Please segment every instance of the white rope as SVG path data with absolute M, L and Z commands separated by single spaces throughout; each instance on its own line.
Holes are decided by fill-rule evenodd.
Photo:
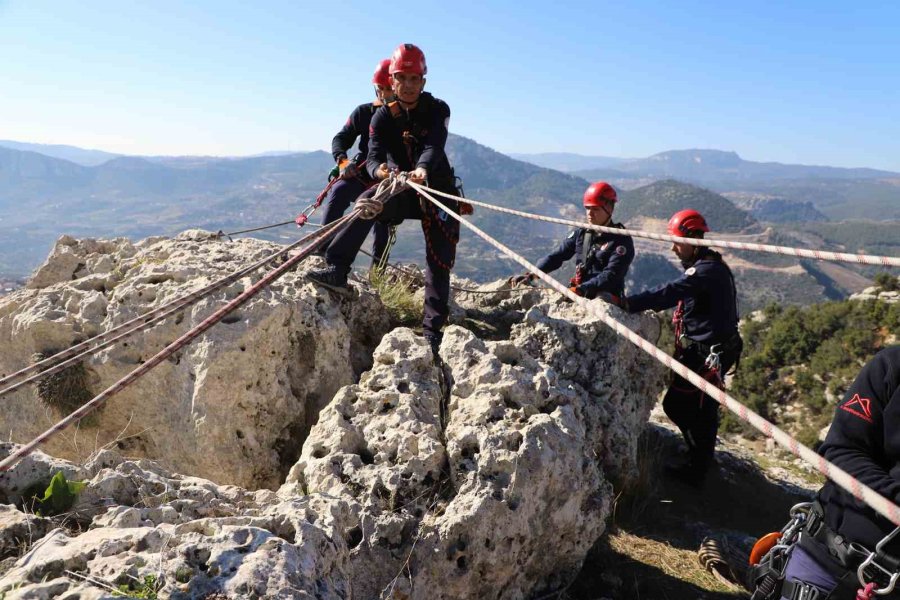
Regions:
M 900 526 L 900 508 L 843 470 L 801 444 L 788 434 L 754 412 L 719 388 L 668 355 L 612 317 L 597 304 L 575 294 L 524 258 L 461 217 L 430 194 L 431 190 L 407 180 L 409 186 L 519 264 L 564 296 L 587 310 L 620 335 L 624 337 L 670 369 L 693 384 L 705 394 L 736 414 L 743 420 L 818 470 L 837 484 L 887 518 L 896 525 Z
M 778 254 L 818 260 L 841 262 L 889 267 L 900 267 L 900 257 L 845 253 L 745 242 L 740 242 L 717 239 L 696 239 L 642 231 L 595 225 L 515 210 L 465 198 L 463 201 L 472 205 L 499 212 L 551 223 L 589 229 L 600 232 L 698 246 L 726 248 Z M 426 187 L 427 191 L 438 196 L 456 200 L 455 196 Z

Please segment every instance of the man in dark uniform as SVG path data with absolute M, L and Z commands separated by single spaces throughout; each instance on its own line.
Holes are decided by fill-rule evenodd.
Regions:
M 602 291 L 618 299 L 623 297 L 626 275 L 635 255 L 632 237 L 607 233 L 598 233 L 586 228 L 579 228 L 569 233 L 556 250 L 537 262 L 537 267 L 548 273 L 554 271 L 574 256 L 576 260 L 575 274 L 570 281 L 571 289 L 577 294 L 593 300 Z M 591 184 L 585 191 L 583 199 L 587 220 L 590 224 L 609 227 L 624 228 L 621 224 L 612 223 L 612 216 L 617 200 L 617 193 L 608 183 L 600 181 Z M 516 285 L 529 283 L 536 277 L 530 272 L 513 278 L 512 283 Z
M 652 290 L 630 296 L 618 304 L 631 313 L 650 309 L 658 311 L 676 307 L 675 318 L 676 347 L 674 357 L 695 372 L 719 386 L 724 385 L 725 374 L 738 360 L 743 344 L 738 332 L 739 319 L 733 275 L 719 253 L 705 247 L 674 243 L 672 249 L 686 270 L 679 279 Z M 675 374 L 663 400 L 665 413 L 682 431 L 688 449 L 687 460 L 684 464 L 668 466 L 669 472 L 690 484 L 701 485 L 713 461 L 719 419 L 718 403 L 682 377 Z M 673 215 L 668 224 L 668 234 L 688 238 L 701 238 L 710 229 L 701 214 L 694 210 L 683 210 Z
M 373 182 L 365 167 L 369 144 L 369 130 L 371 121 L 378 108 L 394 99 L 389 71 L 390 59 L 383 59 L 376 66 L 372 80 L 375 89 L 376 101 L 362 104 L 355 108 L 340 131 L 332 139 L 332 154 L 336 164 L 331 176 L 340 178 L 329 190 L 324 202 L 325 206 L 322 224 L 326 225 L 340 218 L 352 202 L 356 200 Z M 389 235 L 389 226 L 384 223 L 376 223 L 374 230 L 373 265 L 377 263 L 387 246 Z M 358 152 L 353 159 L 349 159 L 347 153 L 359 137 Z
M 396 100 L 376 111 L 371 123 L 367 170 L 374 179 L 385 179 L 391 170 L 409 173 L 410 180 L 453 195 L 459 194 L 454 184 L 454 174 L 445 151 L 450 114 L 449 105 L 423 90 L 427 71 L 424 54 L 413 44 L 403 44 L 393 53 L 390 69 Z M 449 313 L 450 271 L 454 264 L 459 233 L 459 223 L 412 190 L 407 190 L 387 200 L 379 217 L 380 222 L 397 223 L 405 219 L 421 219 L 426 248 L 425 310 L 423 324 L 424 333 L 436 354 L 442 337 L 441 329 Z M 347 275 L 373 221 L 358 219 L 334 239 L 326 253 L 327 268 L 309 273 L 307 278 L 341 293 L 347 293 Z M 363 203 L 376 192 L 372 187 L 359 198 Z M 445 200 L 451 210 L 459 211 L 459 201 Z
M 881 351 L 865 365 L 836 408 L 831 426 L 819 453 L 831 462 L 896 504 L 900 504 L 900 346 L 892 346 Z M 822 599 L 854 598 L 854 592 L 863 587 L 857 576 L 858 567 L 895 528 L 894 524 L 829 480 L 820 490 L 796 545 L 791 550 L 784 573 L 784 582 L 778 597 L 788 600 L 799 597 Z M 873 557 L 875 562 L 887 572 L 881 573 L 875 566 L 866 571 L 868 581 L 875 581 L 882 593 L 886 591 L 887 574 L 900 572 L 900 535 L 894 535 Z M 895 589 L 893 593 L 876 598 L 900 598 L 900 592 Z

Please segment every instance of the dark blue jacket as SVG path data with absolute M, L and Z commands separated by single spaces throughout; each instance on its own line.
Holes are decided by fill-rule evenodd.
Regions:
M 679 279 L 651 290 L 627 298 L 628 312 L 638 312 L 649 309 L 658 311 L 675 307 L 679 301 L 684 301 L 684 333 L 689 339 L 708 344 L 720 343 L 731 339 L 737 332 L 739 318 L 736 301 L 736 289 L 731 271 L 719 253 L 706 248 L 700 248 L 697 260 Z
M 399 102 L 393 102 L 378 109 L 372 119 L 369 132 L 369 147 L 366 168 L 373 179 L 379 166 L 386 162 L 389 167 L 407 172 L 421 166 L 427 170 L 430 184 L 439 184 L 452 180 L 452 171 L 445 149 L 448 133 L 450 109 L 446 103 L 423 91 L 416 107 L 408 111 L 402 108 Z
M 821 455 L 879 493 L 895 503 L 900 504 L 900 345 L 883 349 L 864 366 L 836 409 L 834 418 L 825 441 L 819 450 Z M 826 523 L 849 541 L 860 543 L 873 551 L 877 542 L 895 528 L 889 521 L 830 481 L 824 485 L 819 494 L 819 500 L 824 509 Z
M 374 114 L 382 105 L 380 101 L 360 105 L 355 108 L 343 127 L 334 137 L 332 141 L 332 154 L 335 161 L 347 157 L 347 152 L 353 145 L 359 136 L 358 153 L 353 161 L 359 166 L 364 166 L 365 161 L 368 154 L 370 125 Z
M 623 297 L 626 275 L 635 255 L 632 237 L 607 233 L 597 233 L 585 228 L 580 228 L 570 232 L 555 251 L 538 261 L 536 267 L 548 273 L 557 269 L 567 260 L 576 257 L 576 268 L 582 268 L 582 279 L 577 292 L 588 298 L 593 298 L 600 292 L 607 292 Z M 586 258 L 584 251 L 585 238 L 589 233 L 592 239 Z M 624 228 L 621 224 L 611 224 L 612 227 Z

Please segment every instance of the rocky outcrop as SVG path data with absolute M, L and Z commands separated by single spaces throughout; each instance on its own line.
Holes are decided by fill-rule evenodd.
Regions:
M 0 585 L 13 598 L 104 598 L 104 586 L 154 584 L 162 597 L 191 598 L 451 599 L 484 597 L 522 599 L 563 588 L 579 570 L 587 551 L 604 532 L 617 484 L 634 475 L 637 438 L 662 385 L 662 369 L 582 309 L 540 292 L 512 293 L 497 284 L 495 293 L 458 297 L 457 320 L 491 333 L 485 338 L 459 326 L 448 327 L 441 349 L 444 365 L 436 364 L 425 341 L 409 329 L 396 329 L 383 337 L 358 383 L 342 386 L 319 414 L 284 485 L 275 493 L 268 490 L 250 491 L 172 472 L 148 460 L 126 460 L 106 450 L 71 474 L 89 481 L 74 511 L 76 527 L 53 529 L 20 557 L 12 556 Z M 629 316 L 598 302 L 598 310 L 609 311 L 647 339 L 659 336 L 659 322 L 650 315 Z M 33 478 L 44 463 L 38 460 L 31 469 Z
M 877 286 L 873 286 L 865 289 L 860 292 L 850 296 L 850 300 L 856 300 L 860 301 L 869 300 L 877 300 L 891 304 L 900 302 L 900 291 L 896 290 L 885 290 Z
M 250 300 L 191 344 L 116 396 L 74 428 L 48 442 L 43 448 L 52 455 L 79 461 L 98 448 L 110 446 L 130 456 L 154 458 L 173 470 L 252 488 L 278 486 L 298 456 L 303 439 L 322 408 L 341 386 L 351 383 L 371 364 L 371 352 L 390 325 L 386 312 L 375 294 L 364 289 L 355 303 L 343 302 L 302 279 L 304 271 L 317 265 L 318 259 L 310 259 Z M 219 240 L 207 232 L 189 231 L 174 238 L 151 238 L 134 244 L 126 240 L 77 240 L 64 236 L 24 289 L 0 299 L 0 339 L 9 340 L 0 353 L 0 374 L 9 374 L 31 363 L 35 356 L 52 354 L 223 277 L 278 250 L 278 245 L 251 239 Z M 40 388 L 24 387 L 0 402 L 0 429 L 24 443 L 134 369 L 258 279 L 262 269 L 159 324 L 96 355 Z

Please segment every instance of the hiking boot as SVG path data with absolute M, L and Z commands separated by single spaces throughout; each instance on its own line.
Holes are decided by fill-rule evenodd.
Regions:
M 705 481 L 708 469 L 697 465 L 689 461 L 681 464 L 669 464 L 664 466 L 664 471 L 666 475 L 693 487 L 698 488 L 702 488 Z
M 306 279 L 324 287 L 344 297 L 351 297 L 354 293 L 348 284 L 346 272 L 344 269 L 331 265 L 327 265 L 326 268 L 309 272 L 305 275 Z
M 429 331 L 425 331 L 423 335 L 426 340 L 429 344 L 435 357 L 439 357 L 439 352 L 442 339 L 442 333 L 434 333 Z

